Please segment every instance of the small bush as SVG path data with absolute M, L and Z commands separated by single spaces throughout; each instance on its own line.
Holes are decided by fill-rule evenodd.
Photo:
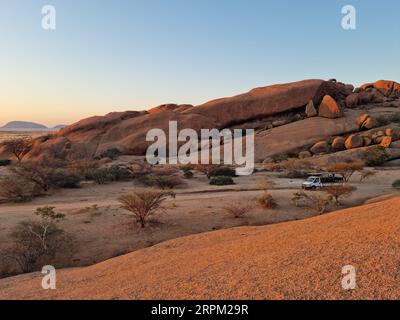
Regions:
M 12 161 L 10 160 L 0 160 L 0 166 L 7 166 L 11 165 Z
M 40 194 L 40 192 L 34 183 L 22 178 L 18 177 L 7 177 L 0 181 L 0 198 L 2 198 L 6 201 L 13 202 L 26 202 L 32 200 L 36 196 Z
M 132 172 L 126 168 L 115 165 L 113 165 L 113 166 L 105 168 L 101 168 L 92 170 L 89 174 L 89 178 L 99 184 L 105 184 L 111 182 L 126 181 L 134 178 L 134 176 Z
M 192 179 L 194 175 L 192 171 L 184 171 L 184 177 L 187 179 Z
M 396 189 L 400 189 L 400 180 L 397 180 L 393 182 L 392 187 Z
M 207 178 L 214 177 L 222 176 L 229 177 L 234 177 L 236 176 L 236 172 L 235 170 L 228 167 L 220 166 L 222 167 L 217 167 L 210 170 L 207 175 L 209 177 Z
M 150 174 L 140 178 L 139 181 L 144 185 L 150 187 L 154 187 L 164 189 L 172 189 L 183 184 L 183 183 L 182 179 L 178 176 L 172 175 L 174 176 L 160 175 L 154 174 Z
M 180 170 L 182 170 L 184 172 L 191 171 L 195 170 L 195 165 L 191 164 L 185 164 L 187 165 L 182 165 L 180 166 Z
M 112 148 L 107 150 L 100 155 L 100 158 L 109 158 L 114 160 L 118 158 L 123 153 L 120 150 L 116 148 Z
M 138 224 L 143 228 L 145 228 L 147 223 L 150 216 L 163 209 L 161 204 L 169 197 L 175 197 L 175 193 L 157 190 L 145 189 L 143 190 L 137 190 L 129 194 L 123 196 L 118 199 L 121 205 L 121 208 L 131 212 L 135 217 Z
M 222 176 L 218 176 L 216 177 L 212 177 L 209 182 L 210 185 L 222 186 L 229 185 L 234 185 L 235 183 L 232 178 L 233 177 Z
M 23 273 L 31 272 L 39 268 L 40 265 L 47 264 L 54 264 L 50 261 L 54 258 L 56 254 L 60 252 L 64 253 L 71 249 L 71 238 L 63 233 L 65 232 L 56 225 L 64 219 L 64 215 L 54 211 L 54 207 L 43 207 L 36 210 L 35 215 L 40 216 L 40 221 L 36 221 L 26 220 L 21 222 L 12 230 L 11 237 L 13 241 L 13 245 L 5 256 L 5 258 L 14 261 Z
M 246 214 L 251 210 L 253 206 L 249 203 L 244 203 L 241 201 L 236 201 L 236 202 L 226 205 L 223 209 L 226 213 L 237 219 L 242 217 Z
M 81 177 L 77 175 L 70 173 L 68 170 L 64 169 L 58 169 L 53 171 L 50 178 L 51 180 L 50 182 L 52 186 L 58 187 L 61 188 L 78 188 L 80 187 Z
M 257 197 L 257 199 L 256 200 L 259 206 L 265 209 L 274 209 L 277 207 L 277 203 L 276 201 L 270 193 L 264 192 L 261 196 Z

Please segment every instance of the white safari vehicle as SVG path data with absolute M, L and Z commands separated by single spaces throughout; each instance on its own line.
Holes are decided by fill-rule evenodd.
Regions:
M 327 174 L 320 173 L 316 173 L 318 174 L 313 174 L 308 177 L 305 182 L 302 183 L 302 188 L 308 190 L 314 190 L 322 188 L 322 187 L 344 182 L 343 181 L 343 177 L 334 173 L 325 173 Z

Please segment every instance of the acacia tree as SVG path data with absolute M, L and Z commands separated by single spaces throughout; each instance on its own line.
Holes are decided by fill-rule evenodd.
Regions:
M 334 172 L 342 175 L 343 177 L 344 182 L 346 183 L 348 182 L 355 172 L 363 170 L 365 166 L 365 162 L 360 160 L 356 160 L 358 161 L 349 162 L 337 163 L 331 165 L 327 167 L 327 171 L 332 172 Z
M 339 199 L 343 197 L 350 196 L 356 189 L 355 187 L 346 185 L 329 185 L 331 186 L 326 186 L 322 189 L 325 191 L 335 199 L 335 202 L 338 207 L 340 203 Z
M 17 158 L 18 162 L 21 162 L 25 155 L 31 151 L 32 147 L 32 139 L 29 137 L 22 137 L 24 138 L 13 139 L 3 142 L 3 144 L 6 148 L 6 150 L 10 152 Z

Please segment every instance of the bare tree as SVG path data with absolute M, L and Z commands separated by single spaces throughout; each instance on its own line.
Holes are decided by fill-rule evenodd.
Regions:
M 236 201 L 227 205 L 223 208 L 224 211 L 235 218 L 240 218 L 250 211 L 253 207 L 252 203 L 240 201 Z
M 339 198 L 350 196 L 356 189 L 357 188 L 353 186 L 343 185 L 337 184 L 339 185 L 334 185 L 326 186 L 322 189 L 334 198 L 335 200 L 336 205 L 339 206 L 340 204 Z
M 11 152 L 16 158 L 20 163 L 25 156 L 25 155 L 31 151 L 32 147 L 32 139 L 29 137 L 25 137 L 23 138 L 13 139 L 3 142 L 3 144 L 9 152 Z
M 318 214 L 322 214 L 326 212 L 328 206 L 332 201 L 333 200 L 331 195 L 325 196 L 327 195 L 315 194 L 308 194 L 303 191 L 300 191 L 295 193 L 292 199 L 292 200 L 298 208 L 299 207 L 304 207 L 308 208 L 312 210 Z

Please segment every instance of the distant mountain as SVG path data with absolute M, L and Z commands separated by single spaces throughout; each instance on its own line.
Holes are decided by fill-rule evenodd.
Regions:
M 65 128 L 67 125 L 64 125 L 62 124 L 60 125 L 55 126 L 51 129 L 57 130 Z
M 7 130 L 47 130 L 49 129 L 45 126 L 41 124 L 31 122 L 19 121 L 12 121 L 1 127 L 0 128 L 0 129 Z

